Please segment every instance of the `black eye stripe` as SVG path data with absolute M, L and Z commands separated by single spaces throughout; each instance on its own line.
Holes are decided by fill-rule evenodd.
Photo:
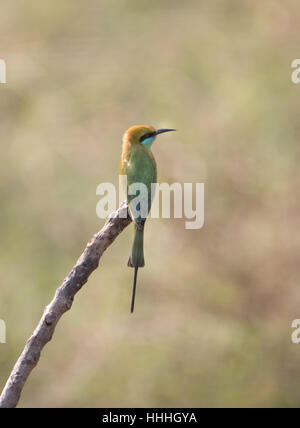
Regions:
M 152 133 L 147 133 L 141 136 L 139 140 L 141 142 L 148 138 L 150 138 L 154 136 L 155 136 L 155 132 L 150 132 Z

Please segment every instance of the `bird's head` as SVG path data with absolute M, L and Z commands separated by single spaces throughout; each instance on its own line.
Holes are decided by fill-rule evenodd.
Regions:
M 123 139 L 124 143 L 129 141 L 132 144 L 140 144 L 144 145 L 148 149 L 150 149 L 152 144 L 154 141 L 157 135 L 167 132 L 176 130 L 172 129 L 160 129 L 156 130 L 151 126 L 142 125 L 138 125 L 130 128 L 124 133 Z

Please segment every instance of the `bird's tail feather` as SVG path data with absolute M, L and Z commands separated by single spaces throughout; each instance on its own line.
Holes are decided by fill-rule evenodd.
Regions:
M 143 241 L 144 231 L 144 227 L 140 228 L 134 223 L 134 238 L 131 255 L 128 261 L 128 266 L 134 268 L 134 275 L 133 288 L 131 306 L 131 314 L 134 310 L 135 296 L 136 291 L 137 273 L 139 267 L 143 267 L 145 263 L 144 260 Z
M 143 242 L 144 232 L 144 228 L 139 228 L 135 223 L 134 226 L 134 237 L 131 255 L 129 258 L 128 262 L 128 266 L 131 267 L 142 267 L 145 265 L 144 258 Z
M 137 277 L 138 267 L 135 267 L 134 274 L 133 290 L 132 294 L 131 307 L 131 313 L 135 312 L 134 311 L 135 296 L 136 290 L 136 285 Z

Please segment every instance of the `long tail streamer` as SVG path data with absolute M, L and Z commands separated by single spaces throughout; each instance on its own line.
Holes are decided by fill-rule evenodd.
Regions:
M 136 287 L 137 277 L 138 267 L 135 267 L 134 270 L 134 275 L 133 288 L 131 304 L 131 313 L 135 312 L 134 311 L 135 296 L 136 292 Z

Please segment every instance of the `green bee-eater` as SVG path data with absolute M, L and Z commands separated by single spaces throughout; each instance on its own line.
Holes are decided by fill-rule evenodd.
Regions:
M 157 182 L 157 171 L 156 162 L 151 150 L 151 146 L 157 135 L 165 132 L 174 131 L 173 129 L 163 129 L 155 130 L 154 127 L 141 125 L 142 126 L 133 126 L 126 131 L 123 137 L 123 144 L 120 168 L 120 174 L 127 176 L 127 185 L 125 190 L 130 213 L 134 221 L 134 237 L 131 255 L 129 256 L 128 266 L 134 268 L 134 276 L 132 297 L 131 306 L 131 314 L 134 310 L 134 306 L 137 276 L 138 268 L 144 266 L 144 256 L 143 245 L 144 225 L 148 214 L 150 210 L 153 197 L 151 193 L 151 184 Z M 143 214 L 141 206 L 133 206 L 136 195 L 129 191 L 129 187 L 135 183 L 141 183 L 147 187 L 147 194 L 146 209 Z

